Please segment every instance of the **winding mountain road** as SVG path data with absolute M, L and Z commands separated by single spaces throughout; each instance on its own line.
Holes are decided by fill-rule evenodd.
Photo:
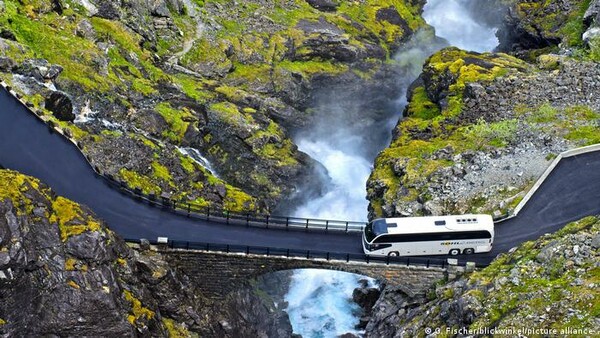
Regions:
M 362 253 L 360 233 L 291 231 L 228 225 L 189 218 L 166 211 L 136 200 L 111 187 L 105 180 L 97 176 L 76 147 L 62 136 L 50 131 L 46 125 L 37 119 L 18 101 L 4 90 L 0 90 L 0 165 L 38 178 L 51 187 L 56 193 L 88 206 L 115 231 L 124 238 L 154 238 L 161 236 L 176 240 L 205 242 L 221 244 L 242 245 L 288 248 L 294 250 L 315 250 L 345 253 Z M 469 256 L 469 260 L 485 264 L 490 262 L 498 253 L 506 251 L 523 242 L 557 230 L 570 222 L 586 216 L 600 214 L 600 151 L 563 159 L 517 217 L 496 225 L 496 239 L 492 253 Z

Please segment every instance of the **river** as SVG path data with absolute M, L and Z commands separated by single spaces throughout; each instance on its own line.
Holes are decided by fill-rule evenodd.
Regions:
M 367 219 L 366 183 L 375 158 L 365 155 L 374 153 L 363 150 L 375 148 L 382 150 L 388 143 L 369 144 L 367 134 L 372 131 L 368 128 L 359 128 L 342 114 L 330 111 L 327 119 L 314 128 L 301 132 L 296 139 L 299 149 L 307 153 L 325 166 L 332 181 L 332 185 L 322 197 L 308 201 L 294 212 L 297 216 L 331 219 L 350 219 L 362 221 Z M 355 327 L 358 323 L 360 310 L 352 300 L 352 292 L 358 285 L 358 281 L 366 277 L 347 273 L 322 270 L 295 270 L 286 299 L 290 317 L 294 331 L 306 338 L 322 338 L 336 337 L 345 333 L 361 334 Z M 389 112 L 389 119 L 384 132 L 390 135 L 406 103 L 406 89 L 417 77 L 426 58 L 434 52 L 447 45 L 453 45 L 463 49 L 481 52 L 494 50 L 498 43 L 495 34 L 496 28 L 478 22 L 468 8 L 473 0 L 431 0 L 425 6 L 423 16 L 428 23 L 435 28 L 436 35 L 446 40 L 447 44 L 434 45 L 422 34 L 415 34 L 411 41 L 398 51 L 394 58 L 405 68 L 404 78 L 399 79 L 397 107 Z M 323 133 L 321 125 L 332 123 L 337 127 L 334 133 Z

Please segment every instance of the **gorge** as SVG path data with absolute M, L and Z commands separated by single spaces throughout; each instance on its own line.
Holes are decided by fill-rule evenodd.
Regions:
M 137 1 L 5 1 L 0 2 L 0 76 L 45 123 L 12 114 L 23 108 L 3 96 L 0 164 L 47 178 L 58 193 L 93 206 L 120 236 L 155 238 L 169 233 L 170 239 L 273 246 L 284 242 L 288 249 L 339 250 L 350 253 L 361 249 L 342 234 L 316 236 L 265 229 L 245 229 L 192 221 L 157 211 L 100 183 L 79 152 L 94 165 L 94 170 L 115 178 L 118 184 L 145 194 L 228 212 L 291 213 L 301 216 L 364 220 L 380 217 L 476 212 L 508 216 L 559 152 L 598 142 L 598 26 L 600 22 L 598 1 L 548 1 L 542 5 L 525 1 L 275 1 Z M 33 294 L 53 283 L 60 286 L 56 298 L 35 297 L 72 313 L 91 296 L 114 310 L 109 327 L 87 306 L 82 306 L 82 329 L 98 334 L 177 336 L 174 331 L 212 336 L 287 336 L 292 330 L 282 307 L 287 307 L 295 331 L 307 336 L 335 336 L 347 333 L 381 336 L 420 331 L 430 319 L 441 327 L 514 324 L 502 302 L 541 321 L 548 319 L 533 302 L 515 306 L 511 294 L 541 289 L 559 288 L 570 295 L 551 293 L 553 299 L 568 298 L 582 325 L 593 323 L 593 304 L 596 299 L 597 221 L 592 217 L 571 225 L 554 236 L 523 244 L 524 249 L 501 256 L 487 270 L 437 286 L 420 299 L 387 285 L 368 318 L 360 318 L 364 333 L 355 328 L 360 311 L 348 298 L 361 277 L 304 270 L 275 281 L 249 281 L 250 289 L 234 293 L 216 305 L 184 292 L 195 289 L 180 272 L 165 265 L 152 251 L 132 252 L 111 231 L 97 224 L 87 209 L 67 202 L 37 181 L 2 170 L 0 264 L 2 276 L 16 279 L 0 283 L 0 334 L 14 334 L 24 327 L 12 293 Z M 536 239 L 543 229 L 556 229 L 558 222 L 547 218 L 573 205 L 575 191 L 561 190 L 573 201 L 552 201 L 539 209 L 548 216 L 536 218 L 536 229 L 506 230 L 516 238 Z M 42 321 L 29 323 L 33 334 L 84 334 L 70 326 L 60 327 L 54 310 Z M 569 176 L 589 171 L 593 161 L 577 157 L 569 163 Z M 549 324 L 562 326 L 571 315 L 555 302 Z M 37 131 L 57 127 L 78 147 Z M 87 245 L 106 253 L 89 257 L 81 248 Z M 508 252 L 511 242 L 504 237 L 498 248 Z M 255 286 L 278 291 L 268 297 Z M 594 210 L 593 201 L 584 201 L 579 207 Z M 503 53 L 478 53 L 498 46 Z M 539 273 L 540 266 L 551 266 L 549 273 Z M 75 183 L 98 190 L 74 189 Z M 499 3 L 508 11 L 490 11 Z M 166 300 L 177 297 L 180 307 Z M 130 216 L 127 209 L 145 212 Z M 259 308 L 254 314 L 239 309 Z M 291 281 L 291 290 L 279 289 Z M 18 127 L 27 126 L 34 137 Z M 29 232 L 30 227 L 49 230 Z
M 411 83 L 419 76 L 424 62 L 432 53 L 448 45 L 479 52 L 491 51 L 499 44 L 495 35 L 497 28 L 489 26 L 470 11 L 471 1 L 428 0 L 424 7 L 423 19 L 434 28 L 436 38 L 430 30 L 418 32 L 401 46 L 394 56 L 399 68 L 394 81 L 397 85 L 397 97 L 381 121 L 370 121 L 368 116 L 349 120 L 348 115 L 355 117 L 356 113 L 349 113 L 334 103 L 339 96 L 335 92 L 328 97 L 329 102 L 320 104 L 314 126 L 299 133 L 295 138 L 299 148 L 324 165 L 332 181 L 322 197 L 310 200 L 295 211 L 296 216 L 337 219 L 367 220 L 366 185 L 377 153 L 389 144 L 392 131 L 404 109 L 407 101 L 405 96 Z M 346 333 L 358 334 L 355 328 L 359 323 L 360 311 L 352 301 L 352 294 L 362 276 L 326 271 L 298 270 L 294 274 L 286 300 L 294 332 L 306 337 L 336 337 Z M 383 135 L 374 139 L 372 135 Z

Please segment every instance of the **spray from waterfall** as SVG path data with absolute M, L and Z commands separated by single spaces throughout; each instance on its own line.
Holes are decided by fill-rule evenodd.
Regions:
M 297 133 L 295 140 L 299 148 L 324 165 L 333 183 L 322 197 L 307 201 L 295 210 L 296 216 L 335 219 L 367 220 L 366 184 L 376 154 L 390 143 L 392 130 L 396 124 L 406 104 L 406 92 L 410 85 L 418 76 L 427 57 L 437 50 L 449 45 L 454 45 L 464 49 L 482 52 L 492 50 L 498 43 L 495 35 L 496 29 L 473 18 L 472 4 L 478 0 L 429 0 L 425 7 L 424 18 L 436 30 L 425 29 L 413 35 L 411 41 L 407 42 L 394 58 L 400 69 L 396 85 L 398 98 L 384 116 L 364 117 L 364 112 L 348 110 L 348 105 L 336 105 L 336 94 L 330 95 L 333 100 L 322 102 L 316 115 L 317 121 L 314 128 Z M 296 270 L 286 300 L 289 304 L 288 309 L 294 332 L 306 337 L 335 337 L 347 332 L 358 334 L 354 326 L 358 324 L 357 309 L 350 300 L 353 289 L 357 287 L 360 276 L 331 272 L 308 270 Z

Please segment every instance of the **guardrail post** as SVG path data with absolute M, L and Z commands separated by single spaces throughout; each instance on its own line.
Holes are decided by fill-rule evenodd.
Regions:
M 246 246 L 246 255 L 249 255 L 250 251 L 250 247 L 248 246 Z
M 389 265 L 390 263 L 390 256 L 388 256 L 390 255 L 386 256 L 386 265 Z
M 210 207 L 207 207 L 206 212 L 207 221 L 210 220 Z
M 286 253 L 286 257 L 289 258 L 290 256 L 290 249 L 287 249 Z
M 230 223 L 230 215 L 229 211 L 226 210 L 225 212 L 226 214 L 226 224 L 229 225 Z
M 348 230 L 349 226 L 349 222 L 346 222 L 346 227 L 345 231 L 348 232 L 349 228 Z
M 268 230 L 269 226 L 269 217 L 271 216 L 267 215 L 266 216 L 266 227 Z
M 407 258 L 407 262 L 406 265 L 409 266 L 410 264 L 410 258 Z
M 427 268 L 431 267 L 430 266 L 430 261 L 428 258 L 426 265 Z
M 186 243 L 186 250 L 189 250 L 190 243 L 188 240 Z
M 307 250 L 307 259 L 310 259 L 310 250 Z
M 370 256 L 366 255 L 366 263 L 369 264 L 369 257 Z
M 230 253 L 230 246 L 229 243 L 226 247 L 226 253 Z
M 346 261 L 349 262 L 350 260 L 350 254 L 348 253 L 346 257 Z
M 267 254 L 266 252 L 267 257 L 270 256 L 270 249 L 271 248 L 267 247 Z
M 329 219 L 328 221 L 327 219 L 326 224 L 326 232 L 328 229 Z
M 286 230 L 289 230 L 289 217 L 286 217 Z
M 188 201 L 187 206 L 187 215 L 188 219 L 190 217 L 191 207 L 190 203 Z
M 248 212 L 246 215 L 246 226 L 249 227 L 249 218 L 250 216 Z
M 328 251 L 326 255 L 326 260 L 329 261 L 330 259 L 330 254 Z
M 309 219 L 306 220 L 306 225 L 305 229 L 308 230 L 309 226 Z
M 210 250 L 210 243 L 206 243 L 206 251 L 209 252 Z

